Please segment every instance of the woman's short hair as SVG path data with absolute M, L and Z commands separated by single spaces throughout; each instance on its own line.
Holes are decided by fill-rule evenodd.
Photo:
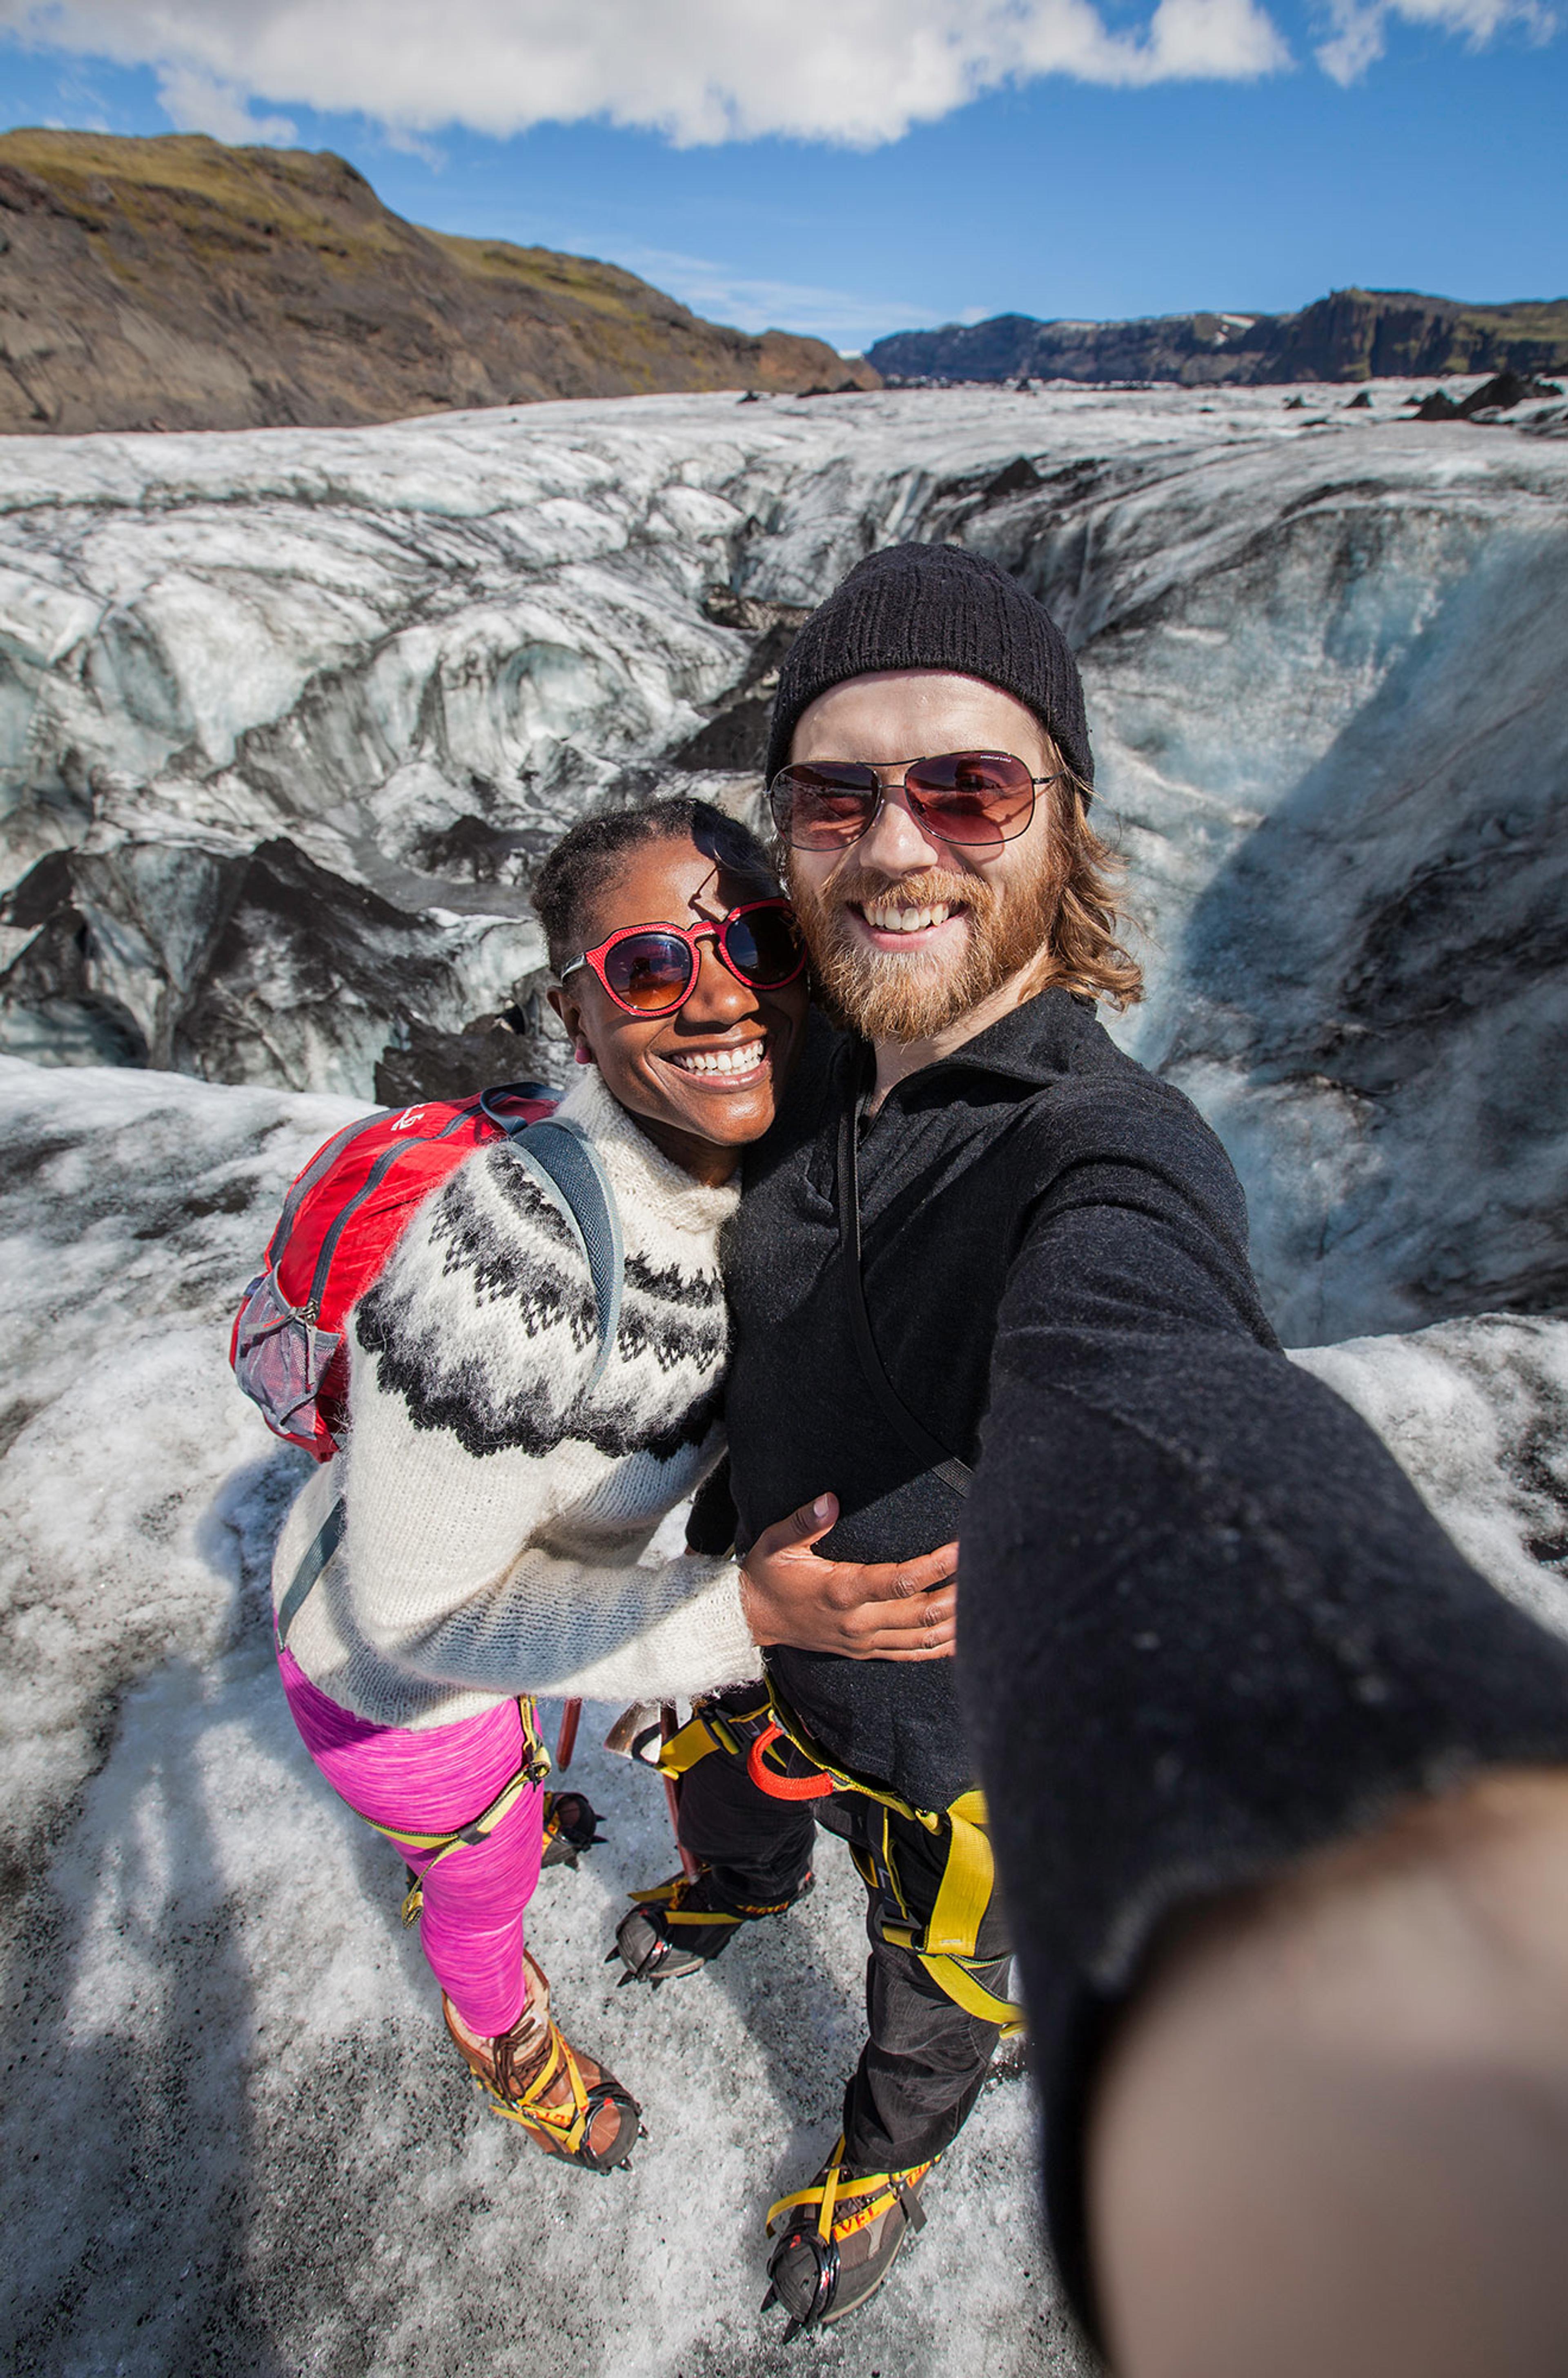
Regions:
M 670 796 L 636 808 L 596 813 L 576 823 L 551 849 L 532 886 L 531 900 L 545 930 L 551 966 L 557 971 L 583 947 L 579 922 L 620 859 L 632 849 L 661 840 L 689 840 L 729 873 L 760 880 L 772 890 L 778 880 L 763 842 L 745 825 L 699 797 Z

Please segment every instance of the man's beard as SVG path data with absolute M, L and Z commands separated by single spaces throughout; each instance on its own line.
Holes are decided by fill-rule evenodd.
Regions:
M 1047 856 L 1029 878 L 998 889 L 982 877 L 931 869 L 896 880 L 845 865 L 820 890 L 808 886 L 786 866 L 790 895 L 804 932 L 823 1001 L 840 1021 L 867 1039 L 910 1043 L 930 1038 L 955 1024 L 1046 951 L 1056 918 L 1059 885 L 1055 867 Z M 844 910 L 893 891 L 911 908 L 946 905 L 968 912 L 964 954 L 956 961 L 935 952 L 878 950 L 852 938 Z

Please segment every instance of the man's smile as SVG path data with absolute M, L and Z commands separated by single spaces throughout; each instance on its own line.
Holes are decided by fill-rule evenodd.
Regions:
M 916 905 L 903 900 L 895 891 L 845 904 L 844 914 L 854 920 L 861 937 L 874 948 L 908 953 L 940 946 L 959 937 L 966 926 L 970 910 L 962 904 L 944 901 Z

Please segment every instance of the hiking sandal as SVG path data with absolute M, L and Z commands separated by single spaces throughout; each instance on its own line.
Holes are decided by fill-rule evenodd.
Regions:
M 631 1894 L 637 1904 L 622 1921 L 605 1964 L 620 1959 L 626 1968 L 618 1986 L 640 1980 L 654 1985 L 700 1970 L 723 1952 L 740 1925 L 785 1913 L 811 1892 L 815 1880 L 808 1871 L 793 1893 L 768 1903 L 739 1901 L 722 1892 L 710 1868 L 704 1866 L 694 1878 L 680 1874 L 650 1890 Z
M 768 2235 L 781 2228 L 768 2264 L 770 2285 L 760 2310 L 781 2303 L 788 2317 L 784 2343 L 804 2330 L 832 2324 L 863 2305 L 887 2277 L 909 2234 L 926 2224 L 918 2192 L 939 2158 L 894 2170 L 860 2171 L 844 2161 L 845 2141 L 843 2136 L 813 2184 L 773 2204 L 767 2216 Z
M 628 2167 L 631 2151 L 643 2132 L 639 2104 L 608 2071 L 573 2049 L 549 2015 L 549 1985 L 534 1960 L 525 1952 L 530 1994 L 521 2017 L 507 2034 L 486 2040 L 471 2034 L 443 1993 L 443 2008 L 452 2038 L 493 2112 L 520 2125 L 548 2154 L 598 2173 Z M 596 2147 L 592 2141 L 602 2114 L 612 2108 L 618 2119 L 612 2137 Z

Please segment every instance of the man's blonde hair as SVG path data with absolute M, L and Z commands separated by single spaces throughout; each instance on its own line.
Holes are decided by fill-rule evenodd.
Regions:
M 1119 1012 L 1143 999 L 1143 968 L 1122 942 L 1129 924 L 1120 902 L 1125 863 L 1089 823 L 1090 787 L 1056 755 L 1061 776 L 1049 789 L 1049 823 L 1060 887 L 1050 938 L 1050 963 L 1045 981 L 1107 1002 Z

